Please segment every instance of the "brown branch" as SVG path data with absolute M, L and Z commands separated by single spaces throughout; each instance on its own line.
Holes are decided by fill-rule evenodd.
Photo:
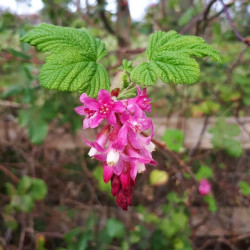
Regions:
M 115 33 L 108 21 L 105 14 L 105 0 L 97 0 L 97 2 L 100 8 L 99 13 L 99 15 L 103 23 L 105 28 L 110 34 L 115 35 Z
M 151 139 L 152 142 L 158 147 L 167 153 L 173 160 L 183 169 L 195 180 L 196 180 L 194 175 L 192 171 L 190 166 L 186 165 L 186 163 L 180 159 L 178 155 L 167 148 L 166 144 L 155 139 Z M 147 136 L 144 132 L 141 132 L 142 135 Z
M 248 233 L 248 234 L 236 236 L 230 239 L 232 242 L 236 242 L 244 239 L 250 238 L 250 233 Z
M 229 83 L 231 78 L 231 76 L 235 68 L 240 64 L 243 57 L 248 48 L 248 46 L 246 46 L 240 53 L 237 59 L 233 65 L 228 69 L 227 74 L 227 78 L 225 82 L 225 84 Z
M 139 54 L 145 51 L 147 49 L 145 48 L 139 48 L 135 49 L 132 49 L 134 50 L 128 49 L 123 49 L 116 51 L 119 53 L 135 54 Z
M 230 16 L 230 14 L 229 14 L 227 6 L 224 4 L 223 0 L 219 0 L 221 3 L 223 7 L 226 18 L 232 29 L 234 33 L 237 38 L 248 46 L 250 45 L 250 40 L 246 38 L 243 37 L 238 31 L 235 24 Z
M 1 171 L 10 178 L 13 182 L 18 183 L 19 182 L 19 178 L 17 177 L 5 167 L 2 165 L 0 165 L 0 171 Z
M 206 130 L 208 124 L 209 118 L 209 116 L 206 116 L 204 121 L 202 129 L 198 140 L 195 146 L 190 150 L 189 157 L 192 157 L 196 151 L 199 147 L 201 143 L 202 138 Z
M 44 236 L 46 238 L 56 238 L 60 239 L 64 238 L 64 234 L 57 232 L 38 232 L 36 231 L 32 228 L 26 228 L 26 232 L 32 235 L 35 235 L 36 237 L 40 236 Z
M 28 106 L 29 105 L 21 104 L 14 102 L 2 100 L 0 100 L 0 106 L 11 108 L 27 108 Z
M 214 19 L 220 15 L 224 12 L 224 8 L 212 16 L 207 19 L 207 23 L 208 22 Z M 233 1 L 233 2 L 226 4 L 227 8 L 228 8 L 232 7 L 235 3 L 235 1 Z
M 189 23 L 189 24 L 184 27 L 184 28 L 178 33 L 183 34 L 190 30 L 194 25 L 198 25 L 198 23 L 199 23 L 207 17 L 209 13 L 211 8 L 213 5 L 217 0 L 211 0 L 201 13 L 196 17 L 193 18 Z

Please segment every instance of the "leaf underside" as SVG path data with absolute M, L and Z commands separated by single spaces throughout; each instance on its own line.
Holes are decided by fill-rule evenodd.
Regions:
M 221 63 L 221 59 L 219 53 L 204 41 L 202 38 L 194 36 L 182 36 L 173 31 L 166 32 L 158 31 L 151 35 L 148 47 L 146 51 L 149 62 L 142 63 L 135 67 L 131 74 L 132 80 L 145 86 L 155 85 L 159 77 L 164 83 L 187 84 L 192 84 L 198 81 L 200 71 L 199 66 L 195 59 L 190 56 L 201 57 L 209 56 L 213 60 Z
M 21 40 L 35 46 L 39 50 L 46 52 L 50 52 L 50 54 L 47 58 L 46 62 L 43 66 L 39 78 L 42 86 L 46 88 L 64 91 L 76 91 L 81 93 L 85 92 L 92 97 L 96 97 L 100 89 L 105 89 L 109 90 L 110 86 L 110 82 L 108 74 L 106 70 L 102 65 L 96 62 L 106 55 L 105 44 L 98 39 L 93 37 L 86 29 L 75 29 L 66 27 L 62 27 L 46 24 L 41 24 L 40 26 L 36 27 L 25 35 Z

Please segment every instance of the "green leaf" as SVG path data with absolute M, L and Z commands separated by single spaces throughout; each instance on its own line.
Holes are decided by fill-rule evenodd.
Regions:
M 167 172 L 165 171 L 163 171 L 155 169 L 150 173 L 150 184 L 156 186 L 164 185 L 168 181 L 169 177 Z
M 208 209 L 212 212 L 216 212 L 218 208 L 217 207 L 216 201 L 212 195 L 207 195 L 205 196 L 204 197 L 204 201 L 208 203 Z
M 136 87 L 129 89 L 125 89 L 119 94 L 117 99 L 120 100 L 132 98 L 136 96 L 137 95 L 137 91 Z
M 32 184 L 30 189 L 29 194 L 34 200 L 39 200 L 44 199 L 47 193 L 48 189 L 46 184 L 43 180 L 34 178 L 32 180 Z
M 16 195 L 17 192 L 15 186 L 14 185 L 10 183 L 6 183 L 5 186 L 7 195 L 10 197 L 14 197 L 12 196 Z
M 195 11 L 194 7 L 189 7 L 191 8 L 188 8 L 180 18 L 178 21 L 178 25 L 180 26 L 184 25 L 189 22 L 194 15 L 195 15 Z
M 37 120 L 33 120 L 30 124 L 30 125 L 28 129 L 29 136 L 32 143 L 37 144 L 41 144 L 44 140 L 47 135 L 48 131 L 48 123 L 45 121 L 40 117 L 41 118 Z
M 169 218 L 167 218 L 163 219 L 160 225 L 160 228 L 164 231 L 167 236 L 167 237 L 171 237 L 181 230 L 185 229 L 186 225 L 188 220 L 186 215 L 184 213 L 180 212 L 173 212 Z
M 27 195 L 22 195 L 24 196 L 14 196 L 11 201 L 11 205 L 12 205 L 17 209 L 24 212 L 31 212 L 33 210 L 34 206 L 34 202 L 31 196 Z
M 126 72 L 131 73 L 132 69 L 133 69 L 132 62 L 133 61 L 128 61 L 125 59 L 123 59 L 122 64 L 123 65 L 119 68 L 122 69 Z
M 231 156 L 235 157 L 239 157 L 243 152 L 243 148 L 241 142 L 235 139 L 234 138 L 234 137 L 239 135 L 241 131 L 239 127 L 240 126 L 238 126 L 234 124 L 227 124 L 223 119 L 219 119 L 216 123 L 212 128 L 210 128 L 209 132 L 213 134 L 212 139 L 212 143 L 215 149 L 223 149 Z
M 38 49 L 44 52 L 49 52 L 51 53 L 42 68 L 39 78 L 41 85 L 47 88 L 63 91 L 77 91 L 81 93 L 85 92 L 92 97 L 96 97 L 100 89 L 105 89 L 109 90 L 110 86 L 110 82 L 108 74 L 105 68 L 96 62 L 106 55 L 105 44 L 98 39 L 93 37 L 86 29 L 74 29 L 72 28 L 55 26 L 47 24 L 41 24 L 40 26 L 36 27 L 25 35 L 21 40 L 35 46 Z
M 2 214 L 4 221 L 5 226 L 10 229 L 14 231 L 18 228 L 18 223 L 13 216 L 10 215 Z
M 8 89 L 3 92 L 2 91 L 1 98 L 6 99 L 4 98 L 9 98 L 9 97 L 17 95 L 23 91 L 23 88 L 17 85 L 11 85 Z
M 80 235 L 75 248 L 73 248 L 79 250 L 83 250 L 87 249 L 89 241 L 91 241 L 93 237 L 92 235 L 92 231 L 91 230 L 87 230 L 84 232 L 80 234 L 82 235 Z
M 166 144 L 169 149 L 176 152 L 180 152 L 184 139 L 184 135 L 182 131 L 180 130 L 171 129 L 167 129 L 164 134 L 162 139 Z
M 69 243 L 73 242 L 76 237 L 83 231 L 83 228 L 79 227 L 77 227 L 73 229 L 66 233 L 64 236 L 65 241 L 69 244 Z
M 213 176 L 213 172 L 211 168 L 206 166 L 204 166 L 202 165 L 199 169 L 197 173 L 195 175 L 196 179 L 199 181 L 203 179 L 211 178 Z
M 22 195 L 26 193 L 31 186 L 32 184 L 32 178 L 29 177 L 29 176 L 26 176 L 22 177 L 18 184 L 17 189 L 19 195 Z
M 224 140 L 225 151 L 226 151 L 228 155 L 235 157 L 239 157 L 241 156 L 243 152 L 243 148 L 241 142 L 234 139 L 228 138 Z
M 222 62 L 219 53 L 210 46 L 206 44 L 202 38 L 194 36 L 182 36 L 173 31 L 166 32 L 158 31 L 151 35 L 148 47 L 146 51 L 149 62 L 139 64 L 131 73 L 131 79 L 136 82 L 147 86 L 156 84 L 157 79 L 159 78 L 166 83 L 171 83 L 194 84 L 198 79 L 200 70 L 198 64 L 195 59 L 194 59 L 189 56 L 202 57 L 207 56 L 211 57 L 213 61 Z
M 112 218 L 107 220 L 107 230 L 110 237 L 115 238 L 123 238 L 125 235 L 125 228 L 123 224 L 119 221 L 115 219 Z
M 31 56 L 20 51 L 18 51 L 12 48 L 10 48 L 9 51 L 13 56 L 23 59 L 30 59 L 31 57 Z
M 40 235 L 42 236 L 38 236 L 37 239 L 37 250 L 46 250 L 45 245 L 45 240 L 44 236 Z
M 99 189 L 104 192 L 106 192 L 111 198 L 111 184 L 110 182 L 106 183 L 103 180 L 103 168 L 99 166 L 94 169 L 93 174 L 94 178 L 97 180 Z
M 19 122 L 21 126 L 27 126 L 28 128 L 28 134 L 30 139 L 32 143 L 37 144 L 41 144 L 44 140 L 47 135 L 48 131 L 48 124 L 45 120 L 43 116 L 41 114 L 41 110 L 35 107 L 31 107 L 31 108 L 24 110 L 20 111 L 19 114 Z
M 248 183 L 244 181 L 241 181 L 239 184 L 240 190 L 243 195 L 250 195 L 250 185 L 248 185 Z

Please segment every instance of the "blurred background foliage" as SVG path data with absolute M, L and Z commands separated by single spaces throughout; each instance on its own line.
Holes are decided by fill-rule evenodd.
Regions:
M 248 1 L 224 1 L 227 9 L 233 20 L 233 25 L 246 40 L 241 42 L 236 36 L 226 16 L 221 1 L 211 0 L 162 0 L 149 4 L 145 11 L 145 16 L 138 21 L 131 17 L 130 2 L 123 0 L 112 1 L 114 9 L 108 8 L 109 0 L 86 1 L 76 0 L 42 0 L 43 8 L 36 14 L 16 14 L 0 8 L 0 179 L 0 249 L 67 249 L 71 250 L 96 249 L 184 249 L 250 249 L 249 226 L 245 231 L 235 232 L 226 224 L 221 221 L 219 209 L 224 207 L 249 208 L 250 204 L 249 189 L 250 160 L 249 149 L 245 148 L 238 136 L 245 130 L 244 136 L 250 140 L 249 120 L 250 112 L 249 52 L 247 44 L 249 32 L 250 18 Z M 147 45 L 150 34 L 157 30 L 175 30 L 181 33 L 201 36 L 223 55 L 223 65 L 212 64 L 209 60 L 201 61 L 201 75 L 198 83 L 191 86 L 164 84 L 159 81 L 157 86 L 148 89 L 153 108 L 151 116 L 155 118 L 187 118 L 202 119 L 204 130 L 207 126 L 208 119 L 214 116 L 216 121 L 209 130 L 212 147 L 208 149 L 200 149 L 201 134 L 196 146 L 190 149 L 185 146 L 184 141 L 187 136 L 180 128 L 167 129 L 161 139 L 167 146 L 167 151 L 161 148 L 157 149 L 153 157 L 159 162 L 157 169 L 149 166 L 147 172 L 139 177 L 134 194 L 133 207 L 127 212 L 119 211 L 110 193 L 110 184 L 105 184 L 102 179 L 102 169 L 96 161 L 87 157 L 87 148 L 76 143 L 77 139 L 84 143 L 79 132 L 82 125 L 81 118 L 75 114 L 74 109 L 79 103 L 77 93 L 60 93 L 44 89 L 39 84 L 38 75 L 46 56 L 27 44 L 20 43 L 20 38 L 34 26 L 42 22 L 77 28 L 87 28 L 93 35 L 102 39 L 106 44 L 108 55 L 102 61 L 108 70 L 113 87 L 119 86 L 126 73 L 119 68 L 123 58 L 133 61 L 133 66 L 146 59 L 142 52 Z M 212 192 L 203 198 L 196 190 L 201 179 L 208 179 L 212 185 Z M 218 227 L 227 231 L 223 234 L 215 234 L 203 233 L 212 218 L 221 222 Z M 31 4 L 30 0 L 15 0 L 22 4 Z M 237 121 L 233 124 L 226 122 L 231 116 Z M 205 216 L 197 222 L 201 209 Z M 249 124 L 244 124 L 241 118 L 246 118 Z

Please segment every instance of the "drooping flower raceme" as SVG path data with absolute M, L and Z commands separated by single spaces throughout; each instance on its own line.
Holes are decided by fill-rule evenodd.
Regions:
M 79 114 L 85 116 L 83 123 L 83 129 L 98 127 L 104 120 L 108 123 L 98 132 L 95 142 L 90 142 L 84 137 L 86 144 L 90 146 L 89 156 L 97 159 L 103 162 L 103 179 L 105 183 L 111 182 L 111 190 L 112 194 L 116 199 L 116 204 L 126 211 L 128 206 L 132 206 L 132 199 L 133 187 L 136 182 L 136 177 L 138 173 L 143 173 L 146 169 L 146 164 L 157 165 L 153 159 L 151 154 L 155 147 L 151 140 L 154 135 L 154 126 L 151 119 L 147 117 L 145 112 L 151 112 L 151 101 L 148 97 L 145 89 L 141 90 L 137 87 L 138 95 L 134 98 L 119 100 L 116 99 L 116 91 L 111 94 L 105 90 L 100 90 L 97 99 L 90 98 L 85 93 L 80 96 L 80 101 L 84 104 L 74 109 Z M 151 134 L 147 137 L 141 133 L 146 130 L 150 130 Z

